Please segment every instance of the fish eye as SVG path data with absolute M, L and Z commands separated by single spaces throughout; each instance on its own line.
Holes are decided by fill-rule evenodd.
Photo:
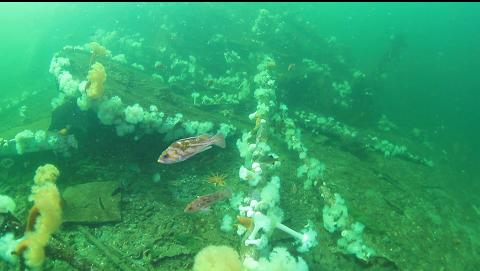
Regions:
M 169 154 L 167 153 L 163 155 L 165 156 L 163 157 L 168 158 L 169 156 Z

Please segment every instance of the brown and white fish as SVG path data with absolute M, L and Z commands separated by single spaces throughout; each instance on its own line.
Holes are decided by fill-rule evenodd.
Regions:
M 158 162 L 164 164 L 171 164 L 183 161 L 199 153 L 209 149 L 214 145 L 225 148 L 226 144 L 224 134 L 219 133 L 213 136 L 207 135 L 202 135 L 178 140 L 170 145 L 167 149 L 162 152 L 158 159 Z
M 210 209 L 208 208 L 216 202 L 231 197 L 232 193 L 230 189 L 226 189 L 224 190 L 218 191 L 214 193 L 201 196 L 196 199 L 187 205 L 185 209 L 184 208 L 184 212 L 189 213 L 193 213 L 199 211 L 206 211 Z

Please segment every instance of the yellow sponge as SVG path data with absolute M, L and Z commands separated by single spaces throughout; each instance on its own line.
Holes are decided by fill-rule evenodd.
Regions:
M 46 164 L 46 165 L 38 167 L 36 171 L 36 173 L 34 177 L 34 181 L 35 185 L 42 185 L 46 183 L 55 183 L 60 173 L 59 171 L 54 165 L 50 164 Z
M 106 80 L 106 74 L 104 66 L 101 63 L 97 62 L 96 63 L 92 65 L 92 67 L 88 73 L 87 77 L 88 81 L 86 91 L 88 98 L 93 99 L 97 99 L 103 96 L 104 86 L 104 84 Z
M 61 216 L 62 212 L 60 203 L 61 203 L 60 194 L 55 184 L 56 180 L 59 175 L 58 169 L 52 165 L 48 164 L 38 168 L 34 178 L 35 184 L 32 188 L 32 193 L 29 199 L 35 203 L 29 214 L 26 233 L 22 241 L 16 246 L 16 255 L 23 255 L 25 262 L 28 267 L 35 268 L 41 267 L 45 258 L 45 254 L 44 249 L 53 233 L 58 229 L 61 223 Z
M 240 271 L 244 270 L 238 254 L 234 249 L 228 246 L 215 246 L 211 245 L 204 248 L 196 255 L 194 264 L 193 271 Z

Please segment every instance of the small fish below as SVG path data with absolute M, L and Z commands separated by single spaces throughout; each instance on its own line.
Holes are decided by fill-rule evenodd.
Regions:
M 224 148 L 226 147 L 225 138 L 223 134 L 219 133 L 213 136 L 207 135 L 202 135 L 178 140 L 173 143 L 165 150 L 161 154 L 158 159 L 158 162 L 164 164 L 171 164 L 183 161 L 199 153 L 209 149 L 214 145 Z
M 218 191 L 214 193 L 201 196 L 196 199 L 187 205 L 185 209 L 184 208 L 184 212 L 189 213 L 194 213 L 200 211 L 208 211 L 210 207 L 211 206 L 215 203 L 219 201 L 224 199 L 229 198 L 233 195 L 230 189 L 226 189 L 224 190 Z

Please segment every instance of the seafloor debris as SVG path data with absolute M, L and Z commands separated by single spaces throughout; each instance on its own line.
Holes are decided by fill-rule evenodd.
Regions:
M 119 183 L 115 181 L 110 181 L 106 182 L 93 182 L 71 186 L 66 189 L 63 194 L 64 203 L 64 222 L 94 223 L 111 222 L 116 222 L 121 221 L 121 215 L 120 204 L 121 196 Z

